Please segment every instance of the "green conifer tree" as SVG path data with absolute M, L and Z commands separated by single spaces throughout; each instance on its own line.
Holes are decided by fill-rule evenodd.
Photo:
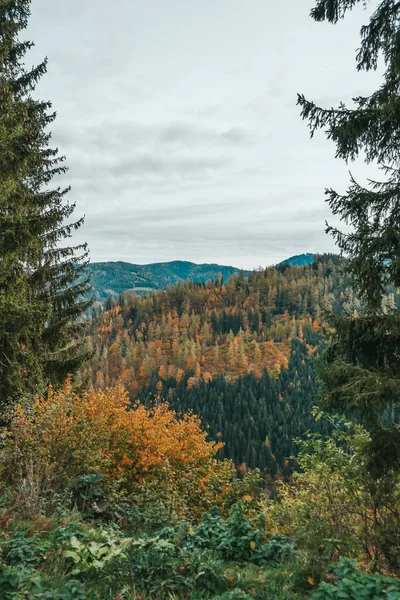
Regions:
M 385 66 L 382 86 L 370 96 L 354 97 L 351 108 L 341 103 L 337 109 L 322 109 L 300 94 L 298 101 L 302 109 L 302 118 L 308 119 L 311 135 L 321 127 L 336 144 L 336 156 L 346 160 L 354 160 L 363 152 L 367 163 L 377 162 L 382 171 L 382 181 L 371 181 L 364 187 L 352 177 L 348 191 L 342 196 L 333 189 L 325 190 L 331 211 L 352 228 L 346 233 L 328 225 L 326 230 L 333 235 L 342 253 L 349 258 L 347 270 L 364 305 L 361 314 L 333 319 L 336 332 L 326 355 L 326 367 L 323 374 L 328 405 L 347 409 L 353 416 L 358 413 L 371 432 L 371 471 L 377 479 L 385 475 L 389 477 L 400 470 L 400 315 L 397 309 L 382 311 L 382 302 L 388 285 L 400 288 L 400 3 L 393 0 L 382 0 L 369 18 L 369 23 L 361 28 L 361 44 L 356 57 L 358 70 L 376 70 L 380 56 Z M 311 14 L 313 20 L 335 23 L 362 0 L 318 0 Z
M 62 157 L 49 146 L 51 135 L 47 129 L 57 116 L 49 110 L 52 104 L 35 99 L 32 94 L 38 81 L 46 71 L 46 60 L 28 71 L 22 60 L 34 43 L 21 40 L 19 36 L 26 27 L 30 13 L 30 0 L 0 0 L 0 406 L 3 408 L 14 400 L 39 391 L 48 383 L 57 384 L 78 365 L 85 353 L 78 336 L 80 329 L 77 319 L 90 307 L 92 301 L 83 299 L 90 291 L 89 281 L 81 274 L 88 258 L 86 244 L 72 247 L 65 242 L 82 223 L 82 219 L 71 223 L 69 219 L 73 213 L 75 205 L 68 202 L 65 197 L 69 189 L 51 188 L 52 178 L 66 172 Z

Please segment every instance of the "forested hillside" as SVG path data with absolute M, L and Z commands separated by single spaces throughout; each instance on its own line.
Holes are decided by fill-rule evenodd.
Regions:
M 310 253 L 304 253 L 306 254 L 295 255 L 288 258 L 281 262 L 280 264 L 287 264 L 291 266 L 305 266 L 313 263 L 314 261 L 314 255 Z
M 318 256 L 311 265 L 301 267 L 279 266 L 251 273 L 248 279 L 241 273 L 223 284 L 219 278 L 215 282 L 201 283 L 186 282 L 142 298 L 123 295 L 116 304 L 103 312 L 97 312 L 88 327 L 88 340 L 94 358 L 80 371 L 80 380 L 91 389 L 100 390 L 121 381 L 134 401 L 138 396 L 145 404 L 164 397 L 174 409 L 184 412 L 191 409 L 202 418 L 212 438 L 226 442 L 221 456 L 232 458 L 237 465 L 266 468 L 270 473 L 290 472 L 292 464 L 290 458 L 296 452 L 293 438 L 314 427 L 321 428 L 311 417 L 311 409 L 319 397 L 315 359 L 321 348 L 326 313 L 355 315 L 363 309 L 342 272 L 343 263 L 337 256 Z M 389 306 L 397 300 L 392 292 L 385 298 Z
M 189 279 L 194 282 L 206 282 L 222 276 L 224 282 L 236 273 L 242 272 L 239 268 L 216 264 L 197 264 L 187 261 L 176 260 L 168 262 L 153 263 L 143 265 L 120 261 L 98 262 L 89 263 L 84 270 L 85 275 L 91 277 L 91 282 L 96 301 L 102 301 L 109 297 L 116 299 L 120 295 L 128 290 L 139 296 L 158 290 L 166 289 L 170 285 L 174 285 L 181 281 Z M 303 254 L 289 258 L 280 263 L 292 266 L 303 266 L 313 263 L 313 254 Z M 243 271 L 243 275 L 248 275 L 250 271 Z
M 93 360 L 86 372 L 95 388 L 109 386 L 121 379 L 133 394 L 156 379 L 175 378 L 178 382 L 186 375 L 189 386 L 201 380 L 209 381 L 218 374 L 223 374 L 226 380 L 234 380 L 244 374 L 254 372 L 259 378 L 266 367 L 273 378 L 278 376 L 282 366 L 287 367 L 290 355 L 290 341 L 296 337 L 309 345 L 309 352 L 318 345 L 320 329 L 325 311 L 340 313 L 343 309 L 351 313 L 359 309 L 360 304 L 341 274 L 339 258 L 319 258 L 309 267 L 293 268 L 285 265 L 251 273 L 249 279 L 240 274 L 223 284 L 221 280 L 205 283 L 186 282 L 142 298 L 123 295 L 106 311 L 96 310 L 87 330 L 94 354 Z
M 206 281 L 221 276 L 226 279 L 241 270 L 234 267 L 215 264 L 197 264 L 187 261 L 177 261 L 154 263 L 142 265 L 118 261 L 116 262 L 95 262 L 87 265 L 85 271 L 86 276 L 90 275 L 94 293 L 97 300 L 103 300 L 109 297 L 116 299 L 119 295 L 128 290 L 133 291 L 136 295 L 140 296 L 159 289 L 164 289 L 169 285 L 174 285 L 179 281 L 189 279 L 195 282 Z

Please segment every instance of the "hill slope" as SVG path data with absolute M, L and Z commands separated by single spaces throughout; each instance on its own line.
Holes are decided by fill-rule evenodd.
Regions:
M 108 302 L 109 309 L 103 311 L 99 306 L 92 321 L 87 324 L 87 335 L 94 357 L 81 371 L 81 382 L 95 389 L 102 389 L 120 382 L 129 391 L 132 401 L 139 399 L 148 404 L 161 399 L 180 412 L 192 410 L 201 417 L 212 438 L 226 442 L 220 455 L 233 459 L 236 464 L 264 468 L 271 474 L 289 474 L 293 464 L 290 459 L 297 451 L 292 439 L 311 429 L 322 431 L 326 424 L 321 420 L 316 424 L 311 416 L 311 408 L 318 400 L 319 390 L 315 361 L 323 344 L 322 332 L 325 312 L 353 315 L 361 313 L 362 307 L 342 269 L 342 260 L 335 255 L 317 256 L 313 264 L 301 267 L 291 267 L 286 264 L 250 273 L 248 278 L 242 273 L 236 274 L 227 281 L 185 282 L 142 297 L 123 295 L 118 303 Z M 393 289 L 388 290 L 388 307 L 397 304 L 400 308 L 400 295 Z
M 291 466 L 288 460 L 296 451 L 292 438 L 315 426 L 310 413 L 318 395 L 318 382 L 313 357 L 318 353 L 321 342 L 322 312 L 326 309 L 339 313 L 344 306 L 350 313 L 360 308 L 341 272 L 339 259 L 323 258 L 306 267 L 277 266 L 250 273 L 248 280 L 241 272 L 223 284 L 186 282 L 140 298 L 126 296 L 108 310 L 99 313 L 88 326 L 88 335 L 93 353 L 93 361 L 82 370 L 81 381 L 98 390 L 121 381 L 134 400 L 138 398 L 147 403 L 156 398 L 166 399 L 172 407 L 180 411 L 194 410 L 202 419 L 213 439 L 222 439 L 226 445 L 221 455 L 234 459 L 236 464 L 266 468 L 271 474 L 290 471 Z
M 290 266 L 306 266 L 312 264 L 314 260 L 314 254 L 308 253 L 304 253 L 306 254 L 295 255 L 286 259 L 280 263 L 278 264 L 284 265 L 286 264 Z
M 177 261 L 140 265 L 119 261 L 117 262 L 104 262 L 90 263 L 85 271 L 92 276 L 92 283 L 97 299 L 101 301 L 110 296 L 116 298 L 122 293 L 129 290 L 133 290 L 135 294 L 140 296 L 146 293 L 160 289 L 164 289 L 170 285 L 174 285 L 179 281 L 189 279 L 195 282 L 214 280 L 221 275 L 225 280 L 241 270 L 234 267 L 215 264 L 197 264 L 186 261 Z

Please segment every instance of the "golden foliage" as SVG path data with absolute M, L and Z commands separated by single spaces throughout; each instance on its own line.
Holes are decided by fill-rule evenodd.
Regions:
M 329 281 L 315 270 L 292 270 L 288 276 L 272 268 L 262 272 L 254 273 L 248 282 L 233 278 L 222 286 L 210 283 L 204 286 L 189 283 L 141 298 L 127 297 L 122 304 L 100 314 L 88 325 L 88 333 L 93 350 L 93 358 L 81 371 L 81 382 L 89 381 L 95 389 L 103 389 L 121 382 L 133 398 L 139 390 L 152 385 L 155 376 L 162 380 L 174 379 L 179 383 L 184 378 L 193 377 L 188 387 L 203 381 L 207 382 L 222 374 L 231 382 L 250 372 L 261 378 L 265 368 L 274 379 L 288 366 L 292 338 L 309 339 L 320 331 L 322 323 L 320 305 L 328 307 L 335 281 Z M 310 352 L 314 351 L 314 343 L 310 342 Z
M 217 501 L 222 491 L 229 483 L 233 472 L 231 462 L 217 462 L 215 455 L 224 444 L 206 441 L 207 433 L 201 429 L 199 419 L 192 414 L 179 416 L 164 403 L 148 409 L 139 403 L 131 410 L 127 392 L 121 387 L 77 395 L 68 380 L 61 391 L 50 390 L 46 397 L 37 398 L 32 410 L 17 409 L 17 417 L 7 433 L 4 457 L 6 471 L 11 481 L 17 484 L 26 478 L 27 465 L 34 461 L 36 471 L 40 473 L 43 486 L 52 488 L 63 485 L 81 475 L 96 472 L 103 473 L 107 481 L 118 481 L 126 493 L 131 494 L 144 485 L 158 484 L 179 500 L 181 505 L 189 506 L 195 514 Z

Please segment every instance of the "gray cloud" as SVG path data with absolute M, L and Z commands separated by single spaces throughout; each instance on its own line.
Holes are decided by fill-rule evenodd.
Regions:
M 249 143 L 251 135 L 239 126 L 232 126 L 222 129 L 199 126 L 181 121 L 155 124 L 145 124 L 134 121 L 112 121 L 106 120 L 95 126 L 82 127 L 78 131 L 69 129 L 63 131 L 58 129 L 53 136 L 55 142 L 73 148 L 77 143 L 77 137 L 85 146 L 99 148 L 116 148 L 124 144 L 130 144 L 134 147 L 146 145 L 155 145 L 159 147 L 169 145 L 194 148 L 212 146 L 226 147 L 230 145 L 234 147 L 240 144 Z
M 357 74 L 354 62 L 355 48 L 359 46 L 358 31 L 366 16 L 358 8 L 336 27 L 313 23 L 308 15 L 313 0 L 289 0 L 285 2 L 222 0 L 216 3 L 193 0 L 115 0 L 70 0 L 67 4 L 50 0 L 32 0 L 32 17 L 26 37 L 37 43 L 26 63 L 32 64 L 48 54 L 50 68 L 35 92 L 38 97 L 51 100 L 58 116 L 53 126 L 53 141 L 67 157 L 70 170 L 59 182 L 72 185 L 71 200 L 77 203 L 77 216 L 86 213 L 86 224 L 76 235 L 76 242 L 88 239 L 93 260 L 126 260 L 136 262 L 179 259 L 236 264 L 245 267 L 264 266 L 296 253 L 333 250 L 332 240 L 324 234 L 324 221 L 330 217 L 323 190 L 330 185 L 344 191 L 348 183 L 347 166 L 334 159 L 335 149 L 322 133 L 310 141 L 306 124 L 301 121 L 296 101 L 298 92 L 329 106 L 376 88 L 379 74 Z M 362 182 L 372 169 L 359 163 L 351 168 Z
M 225 159 L 192 158 L 183 156 L 172 158 L 162 158 L 144 154 L 131 159 L 127 158 L 109 166 L 108 173 L 115 177 L 120 177 L 132 175 L 167 175 L 172 173 L 176 173 L 183 176 L 220 168 L 229 162 Z
M 172 216 L 168 219 L 156 221 L 150 225 L 148 219 L 129 219 L 123 227 L 120 220 L 88 220 L 86 227 L 90 242 L 93 233 L 95 238 L 101 233 L 102 241 L 102 251 L 112 259 L 119 260 L 112 240 L 117 240 L 128 252 L 135 248 L 140 261 L 144 262 L 149 251 L 159 253 L 160 260 L 164 260 L 165 256 L 178 258 L 185 251 L 185 259 L 196 261 L 197 254 L 206 244 L 218 263 L 237 264 L 240 257 L 245 257 L 248 269 L 278 262 L 287 250 L 287 228 L 278 222 L 270 222 L 262 227 L 254 228 L 247 224 L 227 223 L 223 218 L 212 223 L 197 219 L 191 222 L 192 243 L 188 243 L 187 229 L 188 221 L 183 215 L 181 219 Z M 293 254 L 318 251 L 323 244 L 327 250 L 333 250 L 333 245 L 326 237 L 321 226 L 311 223 L 290 230 L 293 237 L 291 248 Z

